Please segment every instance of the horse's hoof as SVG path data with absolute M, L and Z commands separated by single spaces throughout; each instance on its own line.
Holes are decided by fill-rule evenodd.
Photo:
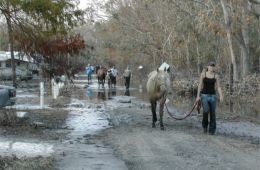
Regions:
M 152 123 L 152 128 L 156 128 L 155 123 Z

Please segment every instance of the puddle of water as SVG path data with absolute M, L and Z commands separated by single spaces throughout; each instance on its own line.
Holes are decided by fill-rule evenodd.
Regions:
M 67 105 L 69 107 L 66 109 L 71 110 L 73 110 L 78 108 L 82 108 L 81 109 L 85 107 L 86 107 L 86 105 L 83 101 L 76 99 L 74 99 L 72 98 L 70 103 Z
M 36 88 L 28 88 L 24 89 L 18 88 L 16 91 L 17 94 L 23 93 L 32 92 L 36 93 L 38 91 L 39 87 L 34 87 Z
M 11 109 L 26 110 L 32 110 L 47 109 L 53 109 L 48 106 L 49 105 L 45 105 L 42 107 L 41 108 L 40 103 L 39 105 L 25 104 L 19 104 L 17 105 L 9 106 L 5 107 L 9 109 L 13 108 Z
M 96 169 L 101 170 L 127 170 L 127 168 L 123 161 L 120 160 L 114 157 L 112 149 L 102 146 L 96 147 L 98 146 L 92 145 L 80 144 L 76 144 L 78 145 L 68 146 L 73 148 L 69 149 L 71 148 L 66 148 L 65 152 L 66 156 L 62 157 L 60 162 L 58 162 L 59 169 L 66 170 L 92 170 Z
M 62 156 L 58 162 L 58 169 L 69 170 L 73 169 L 76 170 L 88 169 L 90 170 L 94 169 L 109 170 L 123 170 L 127 169 L 123 161 L 120 160 L 115 157 L 111 148 L 106 147 L 102 145 L 97 145 L 96 143 L 90 144 L 84 144 L 86 139 L 86 135 L 90 134 L 90 136 L 96 134 L 100 131 L 107 128 L 111 127 L 108 122 L 104 104 L 92 105 L 90 107 L 90 101 L 86 101 L 75 99 L 71 99 L 71 103 L 68 105 L 69 115 L 66 121 L 66 125 L 71 129 L 71 133 L 67 136 L 68 141 L 64 141 L 63 146 L 59 146 L 56 150 L 59 152 L 62 152 Z
M 26 117 L 24 116 L 28 113 L 26 112 L 15 112 L 17 113 L 17 117 L 21 118 Z
M 0 155 L 3 156 L 10 156 L 15 155 L 20 158 L 21 157 L 25 156 L 28 157 L 35 157 L 40 156 L 47 157 L 51 155 L 54 151 L 53 149 L 53 145 L 46 143 L 37 142 L 29 141 L 24 142 L 24 141 L 11 140 L 0 138 Z
M 135 88 L 134 86 L 126 90 L 124 86 L 121 86 L 117 85 L 116 88 L 108 88 L 108 84 L 105 84 L 105 88 L 99 87 L 97 83 L 98 82 L 93 82 L 85 89 L 81 89 L 82 91 L 83 92 L 79 94 L 84 94 L 86 95 L 81 97 L 84 99 L 96 102 L 98 102 L 98 103 L 103 101 L 108 109 L 111 110 L 118 107 L 128 103 L 131 103 L 133 98 L 135 98 L 134 102 L 136 103 L 135 100 L 142 100 L 147 101 L 146 98 L 147 98 L 146 93 L 143 89 L 144 88 Z M 142 102 L 140 101 L 140 103 L 144 103 Z
M 74 137 L 83 136 L 87 134 L 93 134 L 103 129 L 105 129 L 111 127 L 106 117 L 107 116 L 105 112 L 104 113 L 104 108 L 95 108 L 96 106 L 92 106 L 93 108 L 87 108 L 86 104 L 82 101 L 73 98 L 67 109 L 70 110 L 68 119 L 66 121 L 66 126 L 67 126 L 71 129 L 73 129 L 70 135 Z
M 18 89 L 16 95 L 16 104 L 12 106 L 7 107 L 5 108 L 9 108 L 21 110 L 30 110 L 47 109 L 51 109 L 48 105 L 44 105 L 42 108 L 40 105 L 40 99 L 39 95 L 38 87 L 37 87 L 33 89 L 28 89 L 26 90 L 22 89 Z
M 19 94 L 15 97 L 18 98 L 39 98 L 39 96 L 34 94 Z
M 101 115 L 104 114 L 94 110 L 95 109 L 79 108 L 70 108 L 69 118 L 66 121 L 66 126 L 67 126 L 73 130 L 70 135 L 73 136 L 83 136 L 86 134 L 93 134 L 103 129 L 110 128 L 109 123 L 106 118 L 105 120 L 104 117 L 106 115 Z

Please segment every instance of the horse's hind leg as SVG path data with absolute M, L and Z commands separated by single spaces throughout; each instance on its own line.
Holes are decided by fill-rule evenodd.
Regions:
M 160 102 L 159 115 L 160 113 L 160 121 L 159 119 L 160 123 L 160 127 L 162 131 L 163 130 L 166 128 L 164 128 L 163 119 L 163 110 L 166 99 L 167 98 L 163 97 Z
M 157 121 L 156 108 L 156 104 L 157 104 L 155 100 L 151 100 L 150 103 L 151 103 L 152 117 L 153 115 L 152 127 L 155 128 L 155 122 Z

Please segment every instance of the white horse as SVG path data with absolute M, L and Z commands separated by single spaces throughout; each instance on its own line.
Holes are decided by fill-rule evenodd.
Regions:
M 160 126 L 161 130 L 164 130 L 163 117 L 163 110 L 166 99 L 166 96 L 170 88 L 170 77 L 168 73 L 167 74 L 166 69 L 163 71 L 162 71 L 158 69 L 152 72 L 148 75 L 148 79 L 146 87 L 147 87 L 147 91 L 151 105 L 151 109 L 153 117 L 152 123 L 152 127 L 155 128 L 155 122 L 157 121 L 156 108 L 157 102 L 159 99 L 160 103 L 159 113 L 160 115 Z

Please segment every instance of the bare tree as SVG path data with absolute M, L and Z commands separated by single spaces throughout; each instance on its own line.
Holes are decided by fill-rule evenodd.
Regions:
M 233 41 L 233 37 L 231 31 L 232 22 L 230 13 L 228 9 L 226 0 L 220 0 L 223 11 L 224 17 L 227 33 L 226 32 L 227 36 L 228 44 L 229 45 L 231 61 L 233 65 L 234 75 L 234 80 L 237 81 L 238 81 L 238 75 L 237 68 L 236 57 L 234 52 Z
M 144 0 L 110 0 L 106 5 L 109 18 L 104 22 L 95 23 L 94 32 L 96 39 L 96 55 L 104 58 L 104 60 L 115 62 L 129 63 L 149 64 L 151 69 L 160 65 L 162 61 L 166 61 L 173 65 L 178 69 L 182 69 L 188 65 L 191 73 L 195 73 L 191 70 L 196 69 L 200 72 L 202 65 L 213 59 L 217 60 L 222 67 L 223 71 L 227 71 L 229 64 L 233 62 L 234 70 L 235 80 L 239 80 L 239 74 L 246 75 L 250 70 L 250 63 L 252 63 L 252 57 L 258 61 L 257 57 L 257 47 L 253 44 L 257 43 L 257 35 L 259 35 L 257 24 L 258 20 L 252 17 L 252 7 L 247 6 L 248 1 L 232 1 L 223 0 L 219 1 L 209 0 L 205 1 L 199 0 L 186 0 L 182 1 L 176 0 L 167 0 L 163 1 L 157 0 L 150 1 Z M 248 31 L 253 30 L 254 35 Z

